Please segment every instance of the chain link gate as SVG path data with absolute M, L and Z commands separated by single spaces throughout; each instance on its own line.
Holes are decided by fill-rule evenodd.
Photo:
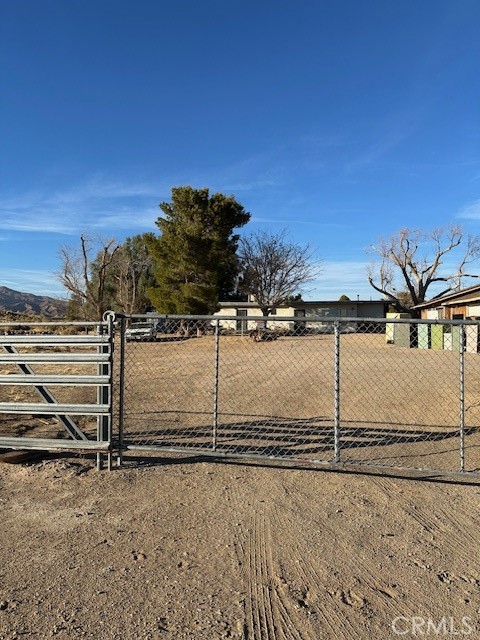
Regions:
M 480 360 L 477 322 L 344 318 L 172 316 L 118 316 L 120 360 L 118 364 L 119 453 L 137 450 L 202 453 L 223 456 L 271 458 L 328 465 L 417 470 L 448 474 L 460 472 L 477 473 L 480 469 Z M 144 337 L 126 329 L 135 322 L 150 323 L 155 330 Z

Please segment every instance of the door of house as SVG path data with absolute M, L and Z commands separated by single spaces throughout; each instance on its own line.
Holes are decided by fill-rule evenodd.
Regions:
M 236 322 L 236 328 L 237 332 L 241 333 L 242 335 L 246 333 L 248 328 L 247 323 L 247 310 L 245 309 L 237 309 L 237 315 L 239 318 Z
M 295 321 L 294 324 L 294 332 L 297 333 L 303 333 L 305 330 L 305 321 Z M 305 318 L 306 314 L 306 313 L 305 309 L 295 309 L 294 312 L 294 316 L 297 318 Z

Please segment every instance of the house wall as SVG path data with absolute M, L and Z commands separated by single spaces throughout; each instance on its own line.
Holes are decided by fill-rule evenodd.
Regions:
M 449 314 L 448 320 L 449 319 L 454 319 L 454 316 L 458 316 L 461 315 L 462 319 L 466 319 L 467 313 L 467 307 L 465 303 L 461 304 L 453 305 L 448 308 Z
M 480 317 L 480 305 L 468 305 L 464 303 L 453 305 L 441 305 L 440 307 L 434 308 L 421 309 L 421 319 L 443 319 L 450 320 L 454 319 L 454 315 L 462 315 L 464 319 L 472 319 Z
M 243 331 L 248 332 L 256 328 L 257 324 L 255 320 L 251 320 L 250 318 L 263 316 L 261 311 L 258 307 L 248 306 L 250 307 L 242 306 L 240 302 L 237 307 L 224 307 L 214 314 L 216 316 L 236 316 L 236 319 L 225 320 L 221 321 L 221 327 L 228 330 L 239 331 L 241 334 Z M 288 308 L 277 308 L 275 314 L 269 316 L 268 323 L 268 327 L 272 329 L 283 329 L 288 330 L 293 328 L 293 322 L 283 321 L 275 321 L 276 318 L 289 317 L 294 316 L 294 310 L 290 307 Z M 246 315 L 241 314 L 242 311 L 246 311 Z
M 308 302 L 296 304 L 294 309 L 299 310 L 304 309 L 306 316 L 315 316 L 333 318 L 385 318 L 385 304 L 382 302 L 363 302 L 359 303 L 350 301 L 342 302 L 338 301 L 326 302 Z
M 476 304 L 478 305 L 468 305 L 467 308 L 467 313 L 468 317 L 473 319 L 480 318 L 480 305 Z
M 357 317 L 370 318 L 386 318 L 386 307 L 384 303 L 374 302 L 367 302 L 357 306 Z
M 427 305 L 420 309 L 421 319 L 453 319 L 453 315 L 463 315 L 464 319 L 475 319 L 480 317 L 480 287 L 476 286 L 474 290 L 459 292 L 455 294 L 449 294 L 444 297 L 430 302 L 431 306 Z
M 244 330 L 249 331 L 255 328 L 255 322 L 247 320 L 249 316 L 258 316 L 262 314 L 258 308 L 247 307 L 243 306 L 239 303 L 237 307 L 224 307 L 213 315 L 221 317 L 224 316 L 237 316 L 237 320 L 225 320 L 220 322 L 220 326 L 225 329 L 236 331 L 237 329 L 240 331 Z M 241 311 L 246 311 L 246 316 L 239 313 Z
M 268 318 L 268 328 L 275 329 L 293 330 L 296 320 L 284 321 L 278 321 L 282 318 L 298 316 L 298 321 L 302 319 L 302 312 L 304 312 L 305 328 L 314 328 L 318 323 L 308 322 L 308 318 L 317 317 L 329 319 L 336 318 L 385 318 L 385 306 L 383 302 L 361 303 L 351 302 L 328 301 L 324 302 L 311 302 L 297 303 L 293 306 L 278 307 Z M 222 321 L 221 326 L 226 329 L 238 331 L 250 331 L 256 327 L 256 322 L 248 318 L 263 316 L 261 310 L 250 303 L 242 303 L 241 302 L 222 307 L 214 316 L 237 316 L 237 319 Z M 246 311 L 246 315 L 239 315 Z
M 421 312 L 421 318 L 424 319 L 429 319 L 433 320 L 440 319 L 440 316 L 439 311 L 436 307 L 432 309 L 422 309 Z

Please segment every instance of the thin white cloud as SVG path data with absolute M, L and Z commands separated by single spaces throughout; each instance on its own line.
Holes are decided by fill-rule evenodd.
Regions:
M 320 266 L 320 275 L 315 281 L 306 285 L 303 295 L 305 300 L 338 300 L 342 295 L 346 295 L 353 300 L 361 300 L 380 299 L 380 295 L 371 288 L 366 279 L 366 266 L 365 262 L 345 261 L 321 261 Z M 67 298 L 67 293 L 52 271 L 40 270 L 12 269 L 0 269 L 0 285 L 19 291 L 27 292 L 39 295 L 46 295 L 57 298 Z
M 307 225 L 319 227 L 343 227 L 347 226 L 345 223 L 326 220 L 322 221 L 314 220 L 305 220 L 294 218 L 293 221 L 293 225 Z M 270 225 L 275 224 L 285 225 L 285 227 L 292 227 L 292 218 L 280 218 L 257 216 L 253 216 L 250 223 L 266 224 Z
M 140 230 L 156 230 L 155 222 L 161 213 L 158 207 L 160 201 L 170 199 L 172 185 L 192 184 L 201 186 L 212 181 L 206 177 L 189 175 L 156 182 L 126 182 L 95 177 L 73 186 L 60 190 L 31 191 L 14 197 L 0 196 L 0 231 L 47 233 L 76 236 L 86 229 L 91 231 L 108 229 L 111 234 L 126 232 L 136 233 Z M 277 182 L 277 178 L 268 171 L 259 176 L 258 158 L 249 158 L 231 167 L 217 173 L 221 176 L 218 183 L 211 186 L 211 192 L 219 190 L 228 193 L 236 191 L 250 191 L 263 187 L 273 187 Z M 252 167 L 255 168 L 255 178 L 251 179 Z
M 480 219 L 480 199 L 466 205 L 465 207 L 458 212 L 456 217 L 465 219 L 476 220 Z
M 154 223 L 159 213 L 155 206 L 157 202 L 168 189 L 164 185 L 142 184 L 131 184 L 109 181 L 104 182 L 97 178 L 72 188 L 50 192 L 29 192 L 13 198 L 0 198 L 0 230 L 27 232 L 47 232 L 68 235 L 76 235 L 85 228 L 96 230 L 107 228 L 113 231 L 133 228 L 154 228 Z
M 244 157 L 228 166 L 221 166 L 214 172 L 219 176 L 218 187 L 224 193 L 250 192 L 256 190 L 282 189 L 293 180 L 295 175 L 309 173 L 318 173 L 331 166 L 331 150 L 343 147 L 346 141 L 343 135 L 327 135 L 316 133 L 312 133 L 304 136 L 283 139 L 271 147 L 260 152 Z M 207 181 L 211 182 L 211 174 Z
M 36 219 L 33 219 L 30 213 L 12 210 L 5 210 L 0 205 L 0 211 L 2 215 L 2 219 L 0 223 L 0 227 L 6 230 L 26 232 L 49 232 L 69 235 L 76 232 L 75 226 L 70 223 L 66 215 L 47 213 L 38 208 L 37 211 Z
M 161 180 L 150 180 L 142 181 L 114 179 L 98 174 L 79 183 L 62 189 L 46 189 L 27 192 L 10 197 L 0 193 L 0 231 L 51 233 L 76 236 L 87 228 L 92 231 L 108 229 L 112 235 L 122 235 L 127 232 L 136 233 L 142 230 L 156 230 L 155 221 L 159 215 L 158 202 L 170 199 L 172 186 L 188 184 L 201 187 L 209 185 L 212 192 L 249 194 L 260 190 L 269 193 L 282 187 L 291 180 L 291 157 L 295 157 L 303 169 L 314 162 L 320 150 L 333 144 L 332 140 L 317 136 L 309 140 L 296 140 L 284 141 L 275 148 L 245 157 L 228 165 L 216 167 L 188 169 L 180 175 L 162 176 Z
M 67 295 L 65 290 L 57 279 L 53 272 L 44 270 L 6 269 L 0 269 L 0 285 L 10 288 L 17 291 L 32 293 L 38 295 L 44 295 L 59 298 L 66 298 Z
M 379 299 L 380 295 L 368 284 L 366 273 L 366 263 L 355 261 L 328 261 L 321 261 L 320 267 L 321 271 L 319 278 L 313 282 L 307 285 L 308 291 L 305 292 L 304 299 L 309 300 L 338 300 L 342 295 L 346 295 L 353 300 L 361 299 L 362 300 Z
M 416 105 L 400 111 L 388 114 L 370 132 L 371 138 L 365 148 L 358 153 L 351 161 L 346 164 L 346 171 L 353 172 L 375 166 L 384 158 L 397 148 L 409 137 L 413 134 L 420 124 L 425 112 L 425 106 L 419 107 Z
M 94 177 L 79 184 L 60 190 L 31 191 L 10 197 L 0 195 L 0 230 L 9 231 L 47 233 L 55 233 L 63 235 L 77 235 L 87 228 L 94 231 L 108 229 L 112 234 L 140 229 L 156 230 L 155 223 L 161 212 L 158 207 L 160 201 L 170 199 L 172 186 L 186 184 L 202 186 L 212 182 L 210 178 L 190 175 L 181 177 L 171 177 L 167 180 L 135 183 Z M 276 184 L 276 178 L 267 172 L 250 180 L 251 166 L 255 166 L 257 159 L 251 158 L 236 166 L 223 171 L 223 178 L 210 188 L 212 192 L 219 190 L 223 192 L 248 191 Z M 243 165 L 244 172 L 236 170 Z

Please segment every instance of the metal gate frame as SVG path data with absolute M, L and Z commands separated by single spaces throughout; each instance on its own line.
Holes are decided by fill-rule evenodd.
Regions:
M 23 450 L 90 451 L 97 452 L 97 467 L 102 469 L 102 454 L 107 454 L 108 468 L 112 469 L 112 392 L 114 337 L 114 314 L 107 312 L 102 322 L 1 322 L 0 326 L 11 328 L 13 333 L 5 332 L 0 337 L 0 363 L 16 364 L 21 373 L 0 376 L 0 386 L 23 385 L 33 388 L 43 401 L 38 403 L 26 402 L 0 402 L 0 414 L 39 415 L 54 415 L 68 434 L 67 438 L 0 437 L 0 448 Z M 57 401 L 47 385 L 90 386 L 97 387 L 97 402 L 93 404 L 64 404 Z M 65 364 L 90 363 L 97 366 L 97 375 L 38 375 L 31 366 L 40 363 L 61 363 Z M 94 416 L 97 420 L 96 439 L 88 439 L 71 416 Z M 40 327 L 47 330 L 57 329 L 57 333 L 49 335 L 16 333 L 26 325 L 30 327 Z M 87 330 L 85 335 L 62 335 L 58 333 L 59 327 L 77 327 Z M 45 353 L 42 347 L 70 347 L 77 351 Z M 39 352 L 21 353 L 16 347 L 35 347 Z M 85 348 L 90 348 L 91 352 L 85 352 Z M 94 333 L 87 333 L 93 329 Z

